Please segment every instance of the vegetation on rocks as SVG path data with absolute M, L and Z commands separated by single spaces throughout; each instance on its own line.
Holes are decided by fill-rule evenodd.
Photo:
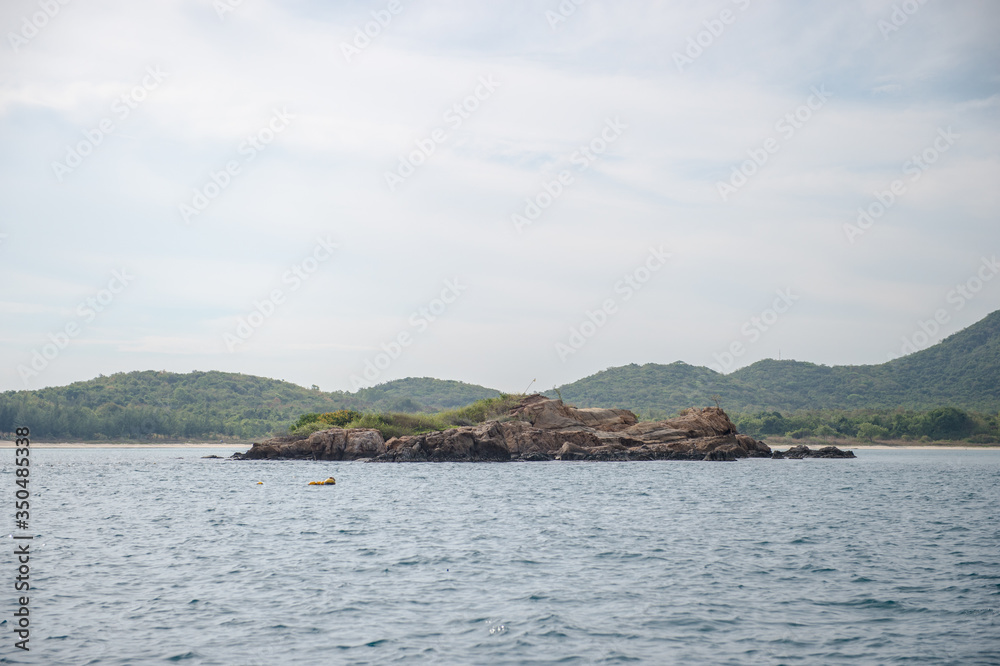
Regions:
M 354 411 L 341 411 L 330 414 L 309 413 L 301 416 L 290 430 L 290 434 L 303 435 L 333 427 L 352 428 L 370 428 L 378 430 L 386 440 L 396 436 L 414 435 L 477 424 L 490 420 L 500 420 L 506 418 L 509 410 L 518 404 L 524 396 L 519 394 L 502 394 L 496 397 L 482 399 L 464 407 L 428 414 L 412 414 L 395 412 L 361 413 Z

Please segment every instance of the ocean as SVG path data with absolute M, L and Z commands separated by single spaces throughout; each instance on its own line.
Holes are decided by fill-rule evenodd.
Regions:
M 297 461 L 258 462 L 203 459 L 204 454 L 230 455 L 232 449 L 32 449 L 30 652 L 15 649 L 14 539 L 4 538 L 0 663 L 9 664 L 854 664 L 1000 664 L 1000 451 L 860 451 L 856 460 L 744 460 L 736 462 L 590 462 L 381 464 Z M 13 452 L 7 450 L 0 475 L 13 531 L 15 481 Z M 336 486 L 306 485 L 333 475 Z

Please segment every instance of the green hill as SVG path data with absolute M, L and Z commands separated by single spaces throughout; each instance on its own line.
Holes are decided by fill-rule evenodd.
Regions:
M 693 405 L 705 406 L 714 404 L 712 396 L 719 395 L 721 404 L 751 404 L 757 398 L 753 389 L 705 367 L 693 366 L 679 361 L 668 365 L 650 363 L 643 365 L 632 364 L 609 369 L 546 393 L 553 397 L 559 394 L 568 402 L 581 407 L 594 407 L 603 406 L 629 409 L 644 418 L 665 418 Z
M 780 409 L 824 409 L 891 408 L 925 409 L 947 406 L 984 411 L 996 411 L 1000 405 L 1000 310 L 970 327 L 958 332 L 929 348 L 883 364 L 864 366 L 838 366 L 830 367 L 798 362 L 765 360 L 731 373 L 730 378 L 759 389 L 769 403 Z
M 429 378 L 407 378 L 383 383 L 370 388 L 358 390 L 355 394 L 343 393 L 331 393 L 342 400 L 355 399 L 362 409 L 411 413 L 420 412 L 434 412 L 462 407 L 481 399 L 497 397 L 498 391 L 480 386 L 452 380 L 441 380 Z
M 864 366 L 825 366 L 795 361 L 763 360 L 726 375 L 685 363 L 632 365 L 612 368 L 551 391 L 577 406 L 625 407 L 648 419 L 666 418 L 687 407 L 713 405 L 716 398 L 747 432 L 770 434 L 816 430 L 822 424 L 841 434 L 880 433 L 879 428 L 903 436 L 994 432 L 1000 406 L 1000 310 L 931 347 L 887 363 Z M 496 390 L 466 383 L 428 378 L 405 378 L 351 393 L 311 390 L 288 382 L 235 373 L 211 372 L 178 373 L 143 371 L 104 376 L 67 386 L 0 393 L 0 433 L 12 433 L 16 425 L 29 424 L 35 438 L 93 440 L 232 439 L 247 440 L 285 431 L 303 414 L 339 411 L 425 413 L 453 410 L 500 394 Z M 973 418 L 960 410 L 983 412 Z
M 713 405 L 716 394 L 723 407 L 731 412 L 820 410 L 825 409 L 903 409 L 923 410 L 946 406 L 989 412 L 1000 410 L 1000 310 L 969 327 L 952 335 L 932 347 L 883 364 L 862 366 L 825 366 L 795 361 L 762 360 L 727 375 L 682 363 L 634 365 L 612 368 L 558 388 L 564 399 L 577 405 L 628 408 L 646 417 L 669 415 L 689 406 Z
M 283 381 L 242 374 L 211 371 L 181 374 L 168 372 L 142 371 L 104 376 L 66 386 L 29 391 L 10 391 L 0 394 L 0 433 L 12 433 L 16 425 L 29 424 L 34 438 L 95 440 L 208 439 L 226 438 L 246 440 L 284 431 L 304 413 L 353 409 L 361 411 L 432 412 L 464 406 L 483 398 L 498 396 L 498 391 L 460 382 L 423 378 L 410 378 L 381 384 L 355 393 L 318 391 Z

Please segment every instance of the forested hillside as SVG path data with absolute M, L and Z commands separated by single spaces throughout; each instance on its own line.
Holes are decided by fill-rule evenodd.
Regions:
M 682 363 L 633 365 L 612 368 L 559 388 L 562 398 L 579 406 L 625 407 L 647 417 L 667 416 L 689 406 L 712 406 L 717 395 L 722 407 L 731 413 L 766 411 L 893 409 L 927 410 L 947 406 L 983 412 L 996 412 L 1000 407 L 1000 310 L 931 347 L 887 363 L 864 366 L 825 366 L 795 361 L 763 360 L 727 375 Z
M 720 404 L 749 435 L 800 433 L 868 438 L 875 436 L 943 438 L 994 437 L 1000 405 L 1000 310 L 932 347 L 884 364 L 864 366 L 825 366 L 802 362 L 763 360 L 727 375 L 684 363 L 631 365 L 612 368 L 548 392 L 578 406 L 628 408 L 647 420 L 667 418 L 686 408 Z M 311 390 L 288 382 L 234 373 L 212 372 L 177 373 L 144 371 L 103 376 L 68 386 L 0 393 L 0 433 L 11 433 L 16 425 L 29 425 L 36 438 L 94 440 L 235 439 L 246 440 L 286 431 L 305 413 L 322 414 L 346 410 L 361 412 L 430 413 L 456 409 L 500 394 L 496 390 L 460 382 L 425 378 L 405 378 L 352 393 Z
M 142 371 L 100 377 L 62 387 L 53 387 L 32 391 L 10 391 L 0 395 L 0 433 L 11 433 L 16 425 L 29 425 L 35 438 L 96 440 L 205 439 L 227 438 L 245 440 L 284 431 L 304 413 L 353 409 L 361 411 L 436 411 L 464 406 L 480 399 L 498 396 L 498 391 L 454 381 L 414 378 L 390 382 L 353 393 L 320 391 L 277 380 L 235 373 L 211 372 L 178 373 Z

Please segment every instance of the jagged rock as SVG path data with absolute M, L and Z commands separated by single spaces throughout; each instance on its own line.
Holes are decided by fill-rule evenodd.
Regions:
M 531 452 L 533 453 L 528 453 L 521 456 L 518 459 L 531 462 L 538 461 L 549 461 L 553 460 L 553 457 L 543 453 L 539 452 Z
M 455 428 L 441 433 L 394 438 L 386 444 L 386 453 L 376 461 L 451 460 L 496 460 L 509 459 L 526 461 L 561 460 L 731 460 L 749 457 L 771 457 L 771 450 L 763 443 L 738 433 L 724 411 L 715 407 L 687 410 L 674 420 L 641 424 L 632 412 L 615 409 L 577 409 L 538 394 L 527 398 L 509 412 L 517 420 L 489 421 L 474 427 Z
M 261 443 L 254 443 L 251 449 L 243 454 L 233 454 L 235 459 L 299 459 L 322 460 L 351 460 L 376 457 L 386 452 L 386 447 L 381 434 L 376 429 L 349 429 L 333 428 L 327 430 L 319 431 L 306 436 L 293 436 L 274 438 Z
M 811 450 L 808 446 L 802 445 L 797 445 L 785 451 L 773 451 L 771 458 L 778 459 L 830 458 L 855 458 L 853 451 L 845 451 L 833 446 L 828 446 L 815 450 Z
M 589 451 L 583 447 L 574 444 L 570 442 L 564 442 L 562 446 L 555 454 L 555 459 L 560 460 L 582 460 L 588 455 Z
M 737 435 L 736 429 L 723 410 L 713 407 L 702 409 L 686 409 L 676 418 L 653 424 L 661 427 L 657 430 L 671 437 L 676 431 L 681 433 L 688 438 L 698 438 L 729 435 Z
M 818 451 L 816 451 L 812 457 L 829 458 L 854 458 L 856 457 L 853 451 L 845 451 L 833 446 L 821 447 Z
M 733 461 L 737 460 L 736 453 L 736 448 L 730 445 L 726 445 L 712 450 L 705 454 L 703 460 L 708 461 Z
M 453 461 L 634 460 L 733 460 L 750 457 L 771 457 L 771 450 L 764 443 L 739 434 L 723 410 L 715 407 L 686 410 L 675 419 L 652 423 L 640 423 L 632 411 L 616 409 L 578 409 L 539 395 L 532 395 L 512 409 L 507 419 L 490 421 L 474 426 L 464 426 L 418 435 L 395 437 L 384 443 L 377 430 L 332 428 L 304 437 L 283 437 L 256 444 L 245 454 L 235 454 L 235 458 L 256 459 L 299 458 L 329 460 L 352 460 L 368 458 L 381 462 Z
M 510 412 L 531 424 L 534 428 L 541 429 L 578 430 L 588 428 L 609 432 L 614 432 L 623 430 L 638 423 L 637 417 L 629 410 L 592 408 L 580 409 L 566 405 L 560 400 L 553 400 L 537 394 L 527 398 Z

